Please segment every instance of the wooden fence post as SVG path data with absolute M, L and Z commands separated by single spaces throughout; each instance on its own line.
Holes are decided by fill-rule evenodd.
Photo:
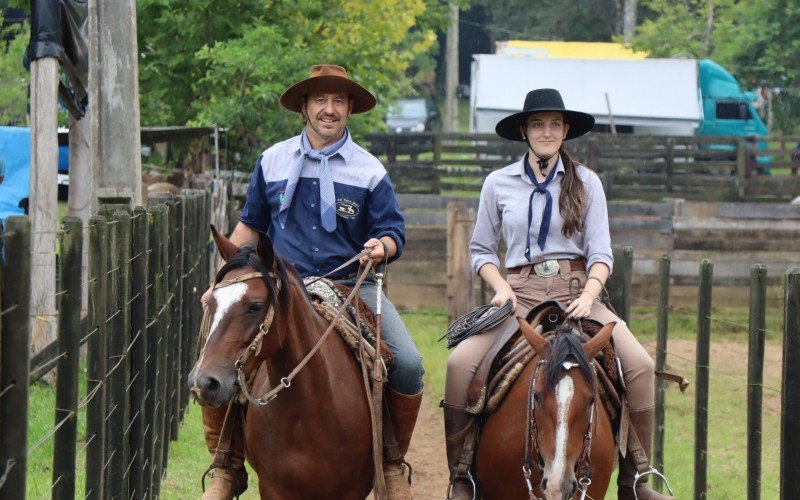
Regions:
M 13 215 L 7 219 L 7 230 L 0 239 L 5 255 L 0 254 L 0 264 L 2 268 L 2 306 L 0 313 L 3 334 L 0 338 L 0 421 L 0 475 L 6 478 L 1 490 L 3 498 L 25 498 L 26 488 L 29 372 L 30 368 L 29 353 L 31 310 L 31 225 L 27 217 Z
M 113 216 L 109 254 L 112 258 L 110 285 L 109 333 L 107 337 L 108 370 L 106 375 L 108 408 L 107 427 L 107 449 L 108 477 L 106 482 L 108 494 L 112 497 L 129 498 L 127 476 L 129 456 L 129 443 L 127 435 L 129 419 L 129 397 L 128 393 L 129 375 L 129 359 L 126 353 L 130 342 L 130 263 L 131 253 L 130 216 L 127 211 L 116 210 Z
M 471 264 L 470 260 L 469 243 L 474 225 L 475 217 L 474 209 L 468 209 L 465 203 L 459 202 L 451 202 L 447 204 L 448 212 L 447 248 L 448 302 L 448 321 L 451 322 L 472 309 L 474 305 Z
M 793 498 L 800 488 L 800 425 L 800 421 L 797 417 L 800 413 L 800 395 L 796 389 L 800 381 L 800 268 L 792 268 L 786 272 L 785 279 L 783 351 L 783 363 L 781 401 L 781 449 L 780 472 L 780 497 L 784 499 Z
M 759 263 L 751 267 L 750 280 L 749 332 L 748 363 L 748 424 L 747 469 L 748 473 L 747 482 L 747 499 L 752 500 L 758 500 L 760 496 L 761 469 L 762 427 L 762 390 L 765 346 L 766 285 L 767 275 L 767 268 Z
M 80 339 L 81 334 L 80 323 L 82 296 L 81 276 L 82 272 L 82 222 L 79 218 L 67 216 L 62 221 L 59 234 L 60 252 L 60 279 L 58 295 L 59 305 L 57 346 L 60 357 L 57 366 L 55 417 L 56 432 L 54 436 L 52 499 L 71 499 L 75 497 L 76 443 L 77 442 L 78 382 Z
M 663 255 L 659 262 L 659 290 L 657 310 L 657 330 L 655 367 L 656 371 L 665 371 L 666 362 L 669 309 L 670 275 L 671 260 L 668 255 Z M 666 381 L 656 376 L 655 387 L 655 418 L 652 466 L 664 473 L 665 411 Z M 659 490 L 663 486 L 659 481 L 656 486 Z
M 175 348 L 176 356 L 174 366 L 174 380 L 175 386 L 172 439 L 177 440 L 183 413 L 183 401 L 188 389 L 185 382 L 186 372 L 183 368 L 186 354 L 184 346 L 185 342 L 185 334 L 183 316 L 183 309 L 188 306 L 184 301 L 184 295 L 183 291 L 185 278 L 184 273 L 185 246 L 186 198 L 180 194 L 176 199 L 175 206 L 176 224 L 173 232 L 175 240 L 175 254 L 172 262 L 175 278 L 174 302 L 175 306 L 173 320 L 175 327 Z
M 707 460 L 709 384 L 710 326 L 712 295 L 713 263 L 705 258 L 701 263 L 700 270 L 700 282 L 698 300 L 697 336 L 696 353 L 696 385 L 695 416 L 694 499 L 707 498 Z
M 670 194 L 673 190 L 674 164 L 674 150 L 675 142 L 674 138 L 670 137 L 666 139 L 665 166 L 665 172 L 666 176 L 665 181 L 665 191 Z
M 160 218 L 158 209 L 151 206 L 148 210 L 147 224 L 148 238 L 148 265 L 147 282 L 148 286 L 146 340 L 146 365 L 145 378 L 146 382 L 145 405 L 144 474 L 144 492 L 148 498 L 152 498 L 155 485 L 156 470 L 157 410 L 157 399 L 156 388 L 158 367 L 157 362 L 157 355 L 159 347 L 158 330 L 158 304 L 159 296 L 157 292 L 158 274 L 160 270 L 160 261 L 159 250 L 161 235 L 158 226 Z
M 148 298 L 148 257 L 149 241 L 147 227 L 147 211 L 140 206 L 135 208 L 132 227 L 131 274 L 131 327 L 132 337 L 129 354 L 130 360 L 130 431 L 129 441 L 131 457 L 130 462 L 129 491 L 132 498 L 143 498 L 145 490 L 145 413 L 146 375 Z
M 738 188 L 737 195 L 739 200 L 743 199 L 746 193 L 746 186 L 747 180 L 750 175 L 747 169 L 747 151 L 745 145 L 745 137 L 737 137 L 737 172 Z
M 90 398 L 86 408 L 86 471 L 85 490 L 87 499 L 99 500 L 104 498 L 104 479 L 106 437 L 105 428 L 106 386 L 105 377 L 107 367 L 106 358 L 106 336 L 108 264 L 107 252 L 108 248 L 108 231 L 106 219 L 98 215 L 89 219 L 89 279 L 87 323 L 89 327 L 87 346 L 87 398 Z
M 612 275 L 609 277 L 607 289 L 611 303 L 618 316 L 630 325 L 630 320 L 632 289 L 633 259 L 633 248 L 629 246 L 621 247 L 614 246 L 612 250 L 614 261 L 614 269 Z

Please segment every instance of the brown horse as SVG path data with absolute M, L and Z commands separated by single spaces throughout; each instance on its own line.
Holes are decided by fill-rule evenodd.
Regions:
M 296 271 L 289 263 L 275 254 L 270 240 L 262 234 L 257 248 L 239 248 L 213 231 L 220 254 L 227 262 L 217 275 L 216 287 L 209 305 L 213 319 L 204 348 L 189 376 L 189 384 L 199 404 L 215 407 L 229 403 L 239 392 L 236 363 L 261 330 L 263 336 L 241 368 L 254 399 L 284 384 L 285 388 L 268 404 L 247 404 L 245 426 L 246 456 L 258 476 L 261 498 L 323 498 L 364 499 L 370 491 L 373 481 L 372 442 L 369 410 L 360 369 L 344 341 L 336 333 L 326 339 L 293 380 L 286 377 L 314 348 L 329 325 L 315 310 Z
M 569 324 L 558 325 L 552 337 L 546 338 L 541 335 L 541 326 L 535 328 L 522 319 L 518 318 L 522 332 L 537 353 L 514 383 L 500 406 L 488 418 L 481 432 L 476 463 L 478 489 L 485 499 L 526 499 L 542 497 L 549 499 L 568 499 L 583 489 L 592 498 L 603 498 L 609 483 L 616 454 L 610 419 L 602 403 L 598 401 L 596 376 L 592 360 L 610 338 L 614 323 L 604 326 L 593 339 L 584 344 Z

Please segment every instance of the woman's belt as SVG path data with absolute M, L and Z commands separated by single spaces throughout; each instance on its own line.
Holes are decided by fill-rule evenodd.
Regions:
M 507 274 L 520 274 L 524 268 L 531 268 L 531 272 L 541 277 L 551 277 L 557 275 L 561 267 L 562 263 L 569 267 L 570 271 L 586 271 L 586 261 L 582 258 L 577 259 L 561 259 L 559 260 L 553 259 L 540 262 L 530 265 L 514 267 L 507 269 Z

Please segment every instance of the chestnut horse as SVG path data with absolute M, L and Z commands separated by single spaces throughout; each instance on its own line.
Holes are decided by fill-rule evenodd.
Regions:
M 558 326 L 552 337 L 541 336 L 542 326 L 535 327 L 518 318 L 523 333 L 536 354 L 510 388 L 502 403 L 488 418 L 482 429 L 477 451 L 476 472 L 478 489 L 485 499 L 528 499 L 541 497 L 560 500 L 570 498 L 580 490 L 595 499 L 603 498 L 609 483 L 616 456 L 616 451 L 610 418 L 597 393 L 597 380 L 592 359 L 609 340 L 615 323 L 606 324 L 594 338 L 585 343 L 567 322 Z
M 372 436 L 369 410 L 361 370 L 343 339 L 335 332 L 317 346 L 329 323 L 318 314 L 307 295 L 301 279 L 291 264 L 275 254 L 270 240 L 262 234 L 256 248 L 239 248 L 212 229 L 220 254 L 227 263 L 219 271 L 209 308 L 213 319 L 205 345 L 189 377 L 189 384 L 199 404 L 215 407 L 229 403 L 240 390 L 237 380 L 237 362 L 261 330 L 263 336 L 241 368 L 254 400 L 283 384 L 285 388 L 268 404 L 247 404 L 245 422 L 246 457 L 258 476 L 260 498 L 321 498 L 364 499 L 373 485 Z M 316 346 L 318 350 L 297 373 L 292 372 Z

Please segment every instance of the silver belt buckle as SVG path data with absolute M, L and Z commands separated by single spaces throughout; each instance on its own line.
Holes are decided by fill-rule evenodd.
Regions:
M 560 267 L 558 260 L 545 260 L 547 261 L 540 262 L 533 265 L 533 269 L 536 275 L 543 277 L 551 277 L 556 275 L 559 273 Z

